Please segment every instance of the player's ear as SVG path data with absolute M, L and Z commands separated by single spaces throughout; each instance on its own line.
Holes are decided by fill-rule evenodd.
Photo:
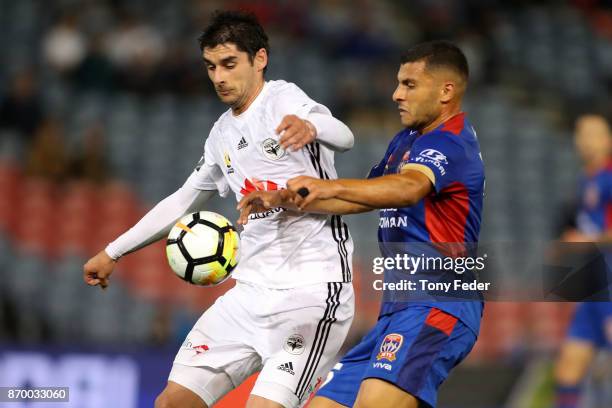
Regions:
M 257 52 L 254 57 L 254 64 L 258 72 L 259 71 L 263 71 L 264 69 L 267 65 L 268 61 L 268 57 L 267 52 L 265 48 L 260 48 Z
M 456 85 L 454 82 L 450 81 L 445 81 L 441 89 L 440 101 L 445 104 L 449 102 L 455 98 L 456 92 Z

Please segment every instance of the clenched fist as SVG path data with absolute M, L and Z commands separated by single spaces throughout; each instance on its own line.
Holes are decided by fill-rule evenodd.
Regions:
M 112 273 L 117 262 L 111 258 L 103 249 L 96 255 L 87 261 L 83 268 L 84 274 L 84 280 L 88 285 L 93 286 L 99 285 L 104 290 L 109 284 L 110 276 Z

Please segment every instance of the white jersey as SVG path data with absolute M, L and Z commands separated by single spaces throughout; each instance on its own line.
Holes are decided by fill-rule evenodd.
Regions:
M 338 178 L 334 166 L 334 153 L 326 147 L 315 142 L 295 152 L 283 149 L 278 142 L 280 137 L 275 130 L 285 115 L 294 114 L 302 118 L 312 112 L 332 115 L 326 107 L 313 101 L 295 84 L 282 81 L 267 81 L 260 93 L 247 110 L 240 115 L 234 116 L 231 110 L 226 111 L 214 125 L 206 142 L 203 160 L 198 166 L 206 166 L 208 171 L 199 171 L 190 178 L 194 187 L 202 189 L 216 188 L 224 196 L 231 188 L 238 201 L 250 191 L 284 189 L 287 181 L 296 176 L 305 175 L 322 178 Z M 264 213 L 252 214 L 241 235 L 241 252 L 239 264 L 233 274 L 234 278 L 272 288 L 288 288 L 323 282 L 351 282 L 353 244 L 346 225 L 339 216 L 331 216 L 303 213 L 277 208 Z

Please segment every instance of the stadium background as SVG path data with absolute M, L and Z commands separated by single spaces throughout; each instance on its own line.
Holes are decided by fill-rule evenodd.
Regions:
M 268 78 L 295 81 L 313 98 L 325 104 L 352 128 L 357 140 L 353 150 L 337 156 L 337 170 L 342 177 L 363 177 L 383 153 L 388 141 L 400 126 L 391 98 L 401 49 L 423 40 L 445 38 L 457 42 L 467 54 L 472 74 L 465 108 L 479 135 L 488 174 L 482 240 L 489 242 L 545 241 L 556 237 L 565 202 L 572 197 L 579 170 L 571 139 L 573 120 L 582 112 L 612 113 L 612 14 L 609 1 L 528 2 L 421 0 L 407 2 L 366 0 L 228 1 L 0 0 L 0 265 L 0 385 L 71 385 L 71 407 L 147 407 L 163 386 L 175 352 L 199 314 L 233 283 L 210 289 L 193 288 L 171 275 L 159 243 L 122 259 L 107 292 L 86 288 L 81 277 L 82 263 L 140 217 L 153 204 L 179 187 L 198 161 L 207 132 L 224 107 L 216 99 L 201 62 L 196 38 L 213 9 L 244 8 L 255 11 L 270 36 L 271 54 Z M 563 335 L 574 305 L 555 303 L 493 302 L 487 305 L 481 336 L 470 357 L 442 389 L 441 407 L 546 407 L 551 392 L 550 363 Z M 369 272 L 368 258 L 356 256 L 358 311 L 347 345 L 353 344 L 376 319 L 377 301 L 360 282 Z M 358 249 L 371 244 L 377 224 L 377 214 L 346 217 Z M 236 219 L 233 200 L 216 200 L 210 208 Z M 604 386 L 594 385 L 593 395 L 612 394 L 610 374 L 602 373 Z

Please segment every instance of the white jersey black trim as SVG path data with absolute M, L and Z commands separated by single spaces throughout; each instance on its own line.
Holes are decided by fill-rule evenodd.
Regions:
M 340 255 L 343 283 L 347 283 L 351 282 L 351 267 L 348 261 L 348 252 L 346 248 L 346 243 L 349 236 L 348 227 L 342 220 L 341 216 L 337 215 L 333 215 L 331 219 L 331 225 L 333 237 L 338 244 L 338 250 Z
M 340 247 L 343 251 L 345 260 L 347 265 L 347 272 L 346 276 L 345 283 L 350 283 L 352 280 L 351 265 L 348 261 L 348 251 L 346 247 L 346 243 L 349 238 L 349 232 L 347 224 L 343 222 L 342 216 L 338 216 L 338 223 L 342 238 L 341 237 Z
M 324 352 L 331 328 L 332 324 L 337 321 L 336 317 L 336 312 L 340 304 L 339 299 L 343 284 L 336 282 L 330 282 L 328 285 L 328 296 L 326 300 L 326 307 L 323 318 L 318 323 L 313 344 L 310 351 L 309 355 L 295 391 L 295 394 L 298 398 L 301 401 L 317 370 L 318 365 Z
M 314 142 L 305 146 L 309 154 L 310 159 L 312 164 L 314 168 L 319 174 L 319 178 L 324 179 L 330 179 L 326 174 L 322 168 L 320 164 L 320 154 L 321 153 L 317 154 L 317 150 L 315 146 L 318 146 L 318 143 Z
M 351 282 L 351 266 L 348 260 L 348 251 L 346 248 L 346 243 L 349 237 L 349 233 L 347 225 L 342 220 L 341 216 L 337 215 L 333 215 L 331 221 L 331 225 L 333 238 L 337 242 L 341 265 L 343 282 L 347 283 Z M 315 142 L 305 146 L 309 154 L 311 162 L 314 168 L 318 173 L 320 178 L 326 180 L 331 179 L 321 165 L 320 158 L 320 147 L 319 143 Z

